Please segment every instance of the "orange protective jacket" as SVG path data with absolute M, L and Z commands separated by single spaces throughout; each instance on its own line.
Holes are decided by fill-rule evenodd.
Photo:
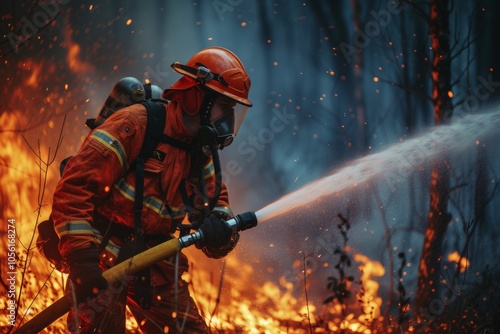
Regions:
M 94 222 L 94 211 L 114 223 L 134 228 L 135 171 L 132 166 L 141 149 L 145 134 L 147 119 L 146 108 L 140 103 L 117 111 L 101 125 L 89 134 L 77 154 L 69 160 L 54 193 L 52 215 L 56 231 L 60 238 L 59 250 L 64 258 L 75 250 L 87 248 L 93 244 L 97 245 Z M 167 236 L 172 233 L 173 224 L 182 222 L 186 214 L 186 207 L 179 190 L 181 183 L 189 178 L 192 155 L 187 151 L 161 142 L 157 147 L 155 157 L 148 159 L 144 165 L 144 197 L 142 209 L 142 227 L 146 235 Z M 180 106 L 174 101 L 166 106 L 167 115 L 164 130 L 164 134 L 181 141 L 189 141 L 194 137 L 183 125 Z M 208 159 L 203 171 L 208 195 L 212 198 L 215 187 L 214 167 L 212 159 Z M 216 209 L 233 216 L 229 207 L 227 188 L 222 185 Z M 197 198 L 196 194 L 202 193 L 198 182 L 186 181 L 186 191 L 189 198 Z M 195 200 L 188 205 L 201 210 L 202 202 Z

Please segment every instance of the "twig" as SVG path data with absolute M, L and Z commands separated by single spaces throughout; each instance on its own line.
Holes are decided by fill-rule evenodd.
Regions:
M 389 271 L 389 296 L 384 313 L 384 318 L 389 319 L 388 314 L 389 316 L 389 309 L 391 304 L 394 297 L 394 265 L 392 256 L 391 237 L 391 231 L 388 225 L 386 217 L 385 210 L 379 195 L 377 191 L 374 191 L 374 196 L 377 206 L 379 210 L 382 221 L 384 228 L 385 236 L 386 249 L 388 253 Z
M 405 320 L 405 315 L 409 309 L 410 297 L 406 298 L 406 291 L 402 283 L 403 281 L 404 269 L 407 264 L 405 254 L 404 252 L 399 252 L 398 256 L 401 260 L 400 266 L 398 270 L 398 275 L 399 279 L 398 283 L 399 303 L 398 307 L 399 311 L 398 318 L 398 327 L 401 329 L 403 321 Z
M 313 333 L 313 331 L 310 316 L 309 303 L 308 299 L 307 284 L 307 278 L 306 258 L 311 256 L 312 254 L 307 255 L 307 257 L 302 251 L 303 257 L 303 267 L 304 285 L 305 297 L 306 301 L 307 317 L 309 326 L 309 330 L 311 334 Z
M 26 309 L 26 310 L 22 317 L 18 326 L 21 326 L 24 320 L 26 315 L 27 315 L 28 311 L 31 307 L 37 298 L 41 291 L 46 285 L 49 280 L 54 272 L 55 268 L 54 266 L 52 269 L 52 270 L 47 277 L 43 284 L 41 289 L 38 291 L 29 305 Z
M 343 317 L 346 318 L 346 306 L 343 301 L 351 295 L 351 293 L 347 287 L 348 282 L 354 282 L 354 277 L 349 275 L 348 277 L 345 272 L 346 268 L 351 266 L 352 261 L 347 253 L 347 244 L 348 238 L 347 234 L 350 228 L 350 222 L 340 214 L 337 215 L 341 221 L 337 226 L 338 229 L 343 239 L 343 246 L 337 248 L 334 252 L 334 254 L 339 254 L 339 259 L 334 267 L 338 272 L 339 278 L 332 276 L 328 277 L 328 281 L 327 288 L 333 292 L 333 295 L 328 297 L 323 303 L 325 304 L 332 302 L 336 299 L 340 304 Z
M 62 7 L 57 14 L 49 21 L 43 26 L 38 29 L 37 33 L 32 36 L 30 36 L 26 38 L 21 42 L 18 44 L 23 44 L 31 40 L 36 37 L 41 36 L 40 32 L 41 32 L 51 25 L 63 11 Z M 17 47 L 13 47 L 12 49 L 2 54 L 0 54 L 0 59 L 4 57 L 18 49 Z
M 63 137 L 62 135 L 66 118 L 65 114 L 61 127 L 55 151 L 52 157 L 49 147 L 46 160 L 43 160 L 41 152 L 40 142 L 38 140 L 38 152 L 36 152 L 31 145 L 27 142 L 26 138 L 22 136 L 23 139 L 30 149 L 39 160 L 39 185 L 37 201 L 37 210 L 36 208 L 37 215 L 35 221 L 35 223 L 30 240 L 27 246 L 23 245 L 18 237 L 20 243 L 26 252 L 26 256 L 21 272 L 21 282 L 24 282 L 26 274 L 28 270 L 30 262 L 30 253 L 34 247 L 33 246 L 36 233 L 36 228 L 40 219 L 47 182 L 49 167 L 55 160 L 59 149 L 62 143 Z M 20 284 L 15 313 L 18 314 L 24 285 Z M 36 300 L 36 295 L 32 302 L 32 303 Z M 23 316 L 23 320 L 26 314 L 26 312 Z
M 427 101 L 432 102 L 433 102 L 433 98 L 427 95 L 412 88 L 410 88 L 404 85 L 382 78 L 378 77 L 378 80 L 381 82 L 387 83 L 409 93 L 412 93 L 422 98 Z
M 225 269 L 226 261 L 224 260 L 222 265 L 221 274 L 221 278 L 220 276 L 218 291 L 216 299 L 214 308 L 210 315 L 209 321 L 210 325 L 212 323 L 212 319 L 216 312 L 220 303 L 220 298 L 222 290 L 224 274 L 225 274 Z

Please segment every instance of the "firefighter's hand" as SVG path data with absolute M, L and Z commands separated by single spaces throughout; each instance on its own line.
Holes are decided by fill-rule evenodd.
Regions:
M 89 298 L 95 297 L 101 291 L 107 288 L 107 282 L 102 275 L 102 271 L 99 265 L 99 253 L 98 249 L 94 247 L 95 248 L 86 249 L 77 251 L 68 256 L 67 260 L 69 265 L 70 271 L 68 279 L 73 283 L 77 302 L 79 304 Z
M 204 219 L 199 229 L 203 232 L 203 245 L 208 247 L 215 248 L 219 248 L 224 246 L 228 244 L 231 240 L 232 230 L 227 223 L 223 220 L 217 217 L 213 213 L 210 216 Z

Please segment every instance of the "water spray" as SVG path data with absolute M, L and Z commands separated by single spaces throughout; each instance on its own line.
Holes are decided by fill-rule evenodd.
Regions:
M 349 193 L 360 189 L 362 185 L 371 182 L 385 181 L 392 192 L 396 191 L 395 186 L 412 172 L 432 161 L 446 157 L 459 156 L 469 149 L 481 144 L 486 140 L 497 135 L 500 128 L 500 109 L 489 112 L 467 115 L 447 125 L 443 125 L 431 128 L 417 136 L 391 146 L 379 152 L 362 157 L 351 162 L 329 175 L 310 183 L 295 191 L 277 200 L 256 212 L 256 217 L 260 223 L 317 201 L 328 196 L 346 197 Z
M 124 278 L 128 275 L 132 275 L 149 267 L 160 261 L 167 259 L 179 252 L 184 248 L 204 240 L 203 233 L 199 230 L 178 239 L 174 238 L 136 255 L 131 258 L 116 265 L 103 273 L 103 277 L 110 283 Z M 16 331 L 17 334 L 27 334 L 38 333 L 69 311 L 72 305 L 72 294 L 68 293 L 39 313 Z M 248 212 L 234 216 L 226 222 L 233 231 L 244 231 L 257 225 L 257 218 L 255 212 Z

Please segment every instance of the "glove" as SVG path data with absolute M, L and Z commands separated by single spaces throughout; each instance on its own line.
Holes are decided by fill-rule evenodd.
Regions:
M 95 297 L 102 290 L 107 289 L 107 282 L 102 275 L 102 271 L 99 265 L 99 253 L 98 248 L 94 247 L 89 249 L 79 250 L 71 254 L 66 258 L 69 265 L 69 275 L 68 279 L 72 281 L 77 302 L 79 304 L 83 302 L 88 298 Z
M 217 217 L 213 214 L 204 219 L 203 222 L 199 228 L 203 234 L 204 239 L 203 244 L 208 247 L 215 248 L 219 248 L 224 246 L 228 244 L 231 240 L 232 230 L 227 223 L 223 220 Z

